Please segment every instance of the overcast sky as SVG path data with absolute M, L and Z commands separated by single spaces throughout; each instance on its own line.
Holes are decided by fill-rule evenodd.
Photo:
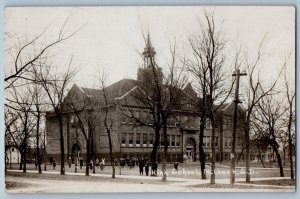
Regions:
M 49 26 L 44 36 L 40 39 L 40 43 L 52 41 L 66 18 L 70 15 L 70 19 L 66 27 L 66 34 L 83 27 L 76 35 L 52 51 L 56 53 L 52 60 L 63 69 L 70 57 L 74 55 L 74 65 L 80 65 L 80 70 L 75 79 L 76 83 L 82 86 L 88 85 L 93 76 L 100 70 L 104 69 L 109 76 L 107 80 L 108 84 L 115 82 L 124 78 L 136 78 L 136 72 L 141 59 L 135 50 L 142 52 L 144 47 L 141 24 L 149 27 L 152 43 L 157 53 L 157 61 L 162 66 L 166 66 L 169 54 L 169 40 L 175 37 L 179 47 L 179 52 L 187 53 L 186 37 L 199 31 L 198 19 L 203 20 L 203 10 L 214 11 L 216 23 L 218 27 L 222 24 L 222 34 L 228 43 L 226 50 L 230 61 L 235 51 L 240 45 L 248 53 L 249 57 L 253 57 L 257 51 L 258 46 L 264 35 L 268 32 L 264 50 L 266 57 L 263 61 L 263 68 L 261 72 L 266 79 L 275 77 L 275 73 L 289 53 L 291 53 L 288 66 L 290 74 L 294 79 L 295 59 L 295 11 L 293 7 L 190 7 L 181 7 L 63 7 L 57 8 L 53 7 L 35 8 L 5 8 L 5 32 L 12 36 L 5 43 L 5 49 L 9 49 L 17 43 L 31 38 L 40 33 Z M 11 56 L 5 52 L 5 68 L 12 67 Z M 227 61 L 226 68 L 231 64 Z

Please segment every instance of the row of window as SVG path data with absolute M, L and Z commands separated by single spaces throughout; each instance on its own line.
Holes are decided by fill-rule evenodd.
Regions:
M 169 123 L 168 126 L 171 127 L 179 127 L 181 122 L 184 127 L 189 128 L 187 127 L 194 128 L 198 128 L 200 124 L 200 119 L 199 117 L 185 116 L 178 116 L 175 118 L 171 118 L 168 123 Z M 123 117 L 122 122 L 125 123 L 134 123 L 135 120 L 131 118 L 132 116 L 137 119 L 144 122 L 144 123 L 151 124 L 152 119 L 151 118 L 149 114 L 145 111 L 128 111 L 123 114 L 128 115 Z M 230 129 L 232 125 L 232 119 L 230 118 L 224 118 L 223 121 L 223 128 L 226 129 Z M 211 129 L 212 127 L 211 121 L 207 118 L 205 125 L 206 129 Z M 70 123 L 76 123 L 78 118 L 74 115 L 72 115 L 70 121 Z M 215 128 L 218 128 L 218 125 L 219 121 L 215 121 Z
M 127 146 L 131 147 L 135 146 L 136 147 L 148 147 L 146 146 L 152 147 L 154 142 L 154 134 L 140 133 L 122 133 L 121 143 L 123 147 Z M 181 146 L 180 145 L 181 136 L 179 135 L 168 135 L 168 146 L 177 147 Z M 160 137 L 160 146 L 163 146 L 164 144 L 164 140 L 162 134 Z
M 203 139 L 203 147 L 211 147 L 212 146 L 211 137 L 212 136 L 204 136 Z M 215 139 L 215 147 L 218 147 L 219 139 L 220 138 L 216 136 Z
M 232 139 L 230 138 L 224 137 L 224 147 L 231 147 L 231 143 Z

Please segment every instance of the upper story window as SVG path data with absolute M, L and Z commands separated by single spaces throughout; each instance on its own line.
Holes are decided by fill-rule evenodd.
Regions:
M 129 141 L 128 142 L 130 147 L 134 146 L 133 145 L 133 133 L 129 133 Z
M 171 135 L 171 146 L 175 146 L 175 135 Z
M 143 133 L 143 139 L 142 140 L 143 146 L 146 146 L 147 144 L 147 134 L 145 133 Z
M 215 147 L 218 147 L 219 139 L 219 137 L 215 137 Z
M 204 136 L 203 139 L 203 146 L 206 147 L 210 147 L 211 145 L 211 137 L 209 136 Z
M 136 119 L 140 119 L 141 113 L 140 111 L 135 111 L 135 117 Z
M 126 145 L 126 133 L 122 133 L 122 143 L 121 141 L 122 145 Z
M 206 119 L 205 127 L 208 129 L 211 129 L 212 125 L 211 127 L 211 121 L 208 119 Z
M 152 132 L 149 136 L 149 144 L 152 145 L 153 145 L 153 144 L 154 140 L 153 142 L 154 138 L 154 134 Z
M 136 146 L 140 146 L 141 133 L 140 135 L 140 133 L 136 133 Z
M 180 140 L 181 136 L 179 135 L 177 135 L 176 138 L 176 145 L 177 147 L 180 146 Z

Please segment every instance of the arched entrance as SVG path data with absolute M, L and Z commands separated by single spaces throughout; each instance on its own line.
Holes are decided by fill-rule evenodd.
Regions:
M 191 137 L 187 139 L 186 146 L 186 151 L 187 163 L 191 163 L 194 162 L 195 158 L 196 144 L 196 142 L 194 138 Z
M 72 153 L 71 159 L 72 157 L 72 159 L 73 164 L 76 159 L 76 156 L 78 159 L 80 155 L 79 155 L 81 151 L 80 144 L 75 144 L 77 143 L 73 144 L 71 151 Z

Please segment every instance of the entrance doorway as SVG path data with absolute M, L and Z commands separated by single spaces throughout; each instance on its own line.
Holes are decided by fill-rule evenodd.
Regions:
M 195 161 L 195 157 L 196 143 L 194 138 L 189 138 L 187 139 L 186 148 L 186 154 L 187 160 L 186 158 L 187 163 L 191 163 Z
M 79 144 L 73 144 L 71 152 L 72 152 L 72 156 L 71 157 L 72 159 L 72 163 L 75 163 L 75 161 L 78 161 L 79 155 L 81 150 Z

